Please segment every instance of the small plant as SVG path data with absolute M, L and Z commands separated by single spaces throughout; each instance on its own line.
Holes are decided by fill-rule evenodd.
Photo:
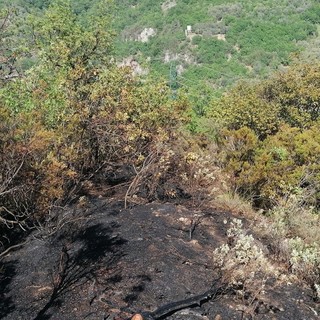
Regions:
M 257 245 L 255 240 L 252 235 L 247 235 L 243 229 L 242 221 L 238 219 L 233 219 L 230 224 L 230 228 L 227 230 L 228 244 L 224 244 L 214 251 L 214 261 L 220 268 L 230 274 L 231 283 L 236 284 L 243 284 L 246 282 L 254 281 L 258 272 L 266 274 L 270 271 L 268 262 L 261 248 Z
M 244 312 L 252 314 L 256 311 L 260 302 L 264 302 L 264 289 L 267 278 L 279 276 L 278 272 L 265 256 L 262 249 L 253 236 L 248 234 L 244 231 L 242 221 L 238 219 L 233 219 L 230 224 L 230 227 L 227 231 L 228 243 L 220 246 L 214 252 L 214 264 L 223 272 L 225 280 L 238 297 L 245 305 Z
M 288 243 L 290 254 L 290 259 L 291 269 L 293 273 L 298 275 L 312 285 L 317 289 L 320 286 L 316 283 L 320 283 L 320 250 L 319 246 L 315 243 L 311 245 L 307 245 L 301 238 L 297 237 L 293 239 L 290 239 Z
M 207 154 L 199 149 L 195 151 L 186 152 L 180 164 L 180 170 L 181 184 L 188 193 L 193 195 L 193 199 L 197 201 L 209 201 L 215 198 L 223 191 L 227 190 L 224 174 L 222 174 L 222 170 L 218 167 L 214 159 L 211 154 Z

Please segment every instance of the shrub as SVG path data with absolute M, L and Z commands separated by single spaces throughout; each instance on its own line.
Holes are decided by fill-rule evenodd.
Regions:
M 291 126 L 297 127 L 305 129 L 311 126 L 319 119 L 320 115 L 319 101 L 320 101 L 320 63 L 313 63 L 311 64 L 296 65 L 283 72 L 277 74 L 264 84 L 263 93 L 264 98 L 271 103 L 277 103 L 280 107 L 279 112 L 279 116 L 283 121 Z
M 245 171 L 249 169 L 254 162 L 255 153 L 258 147 L 258 140 L 256 136 L 252 130 L 246 127 L 236 130 L 222 130 L 220 133 L 220 137 L 218 141 L 221 150 L 219 155 L 221 160 L 227 171 L 233 174 L 236 179 Z
M 250 86 L 243 84 L 241 84 L 224 96 L 219 100 L 214 102 L 208 112 L 208 116 L 214 121 L 219 121 L 229 129 L 237 130 L 243 127 L 247 127 L 252 130 L 262 140 L 267 136 L 275 133 L 278 129 L 280 122 L 278 115 L 279 106 L 262 98 L 261 95 L 259 86 Z
M 165 83 L 149 81 L 142 83 L 133 77 L 129 68 L 120 69 L 110 63 L 107 55 L 110 45 L 110 36 L 101 20 L 104 16 L 102 11 L 93 24 L 84 30 L 68 4 L 60 0 L 53 3 L 42 17 L 31 17 L 36 46 L 28 48 L 38 59 L 37 66 L 30 69 L 24 77 L 8 83 L 0 89 L 0 95 L 3 99 L 0 111 L 1 122 L 0 133 L 1 162 L 0 167 L 2 182 L 0 193 L 2 210 L 0 216 L 12 223 L 19 223 L 27 217 L 30 221 L 38 217 L 46 218 L 54 207 L 63 205 L 74 197 L 83 180 L 102 169 L 108 171 L 119 165 L 127 164 L 135 167 L 137 171 L 141 170 L 149 157 L 153 156 L 158 164 L 165 156 L 167 148 L 160 147 L 179 136 L 177 129 L 185 119 L 184 113 L 187 103 L 185 99 L 172 100 L 170 91 Z
M 247 234 L 243 228 L 242 221 L 238 219 L 233 219 L 230 224 L 230 228 L 227 230 L 228 244 L 223 244 L 214 251 L 214 265 L 222 270 L 223 279 L 228 285 L 248 308 L 254 311 L 258 306 L 260 301 L 264 301 L 265 287 L 266 279 L 271 277 L 276 278 L 281 274 L 278 269 L 268 261 L 262 249 L 264 247 L 256 241 L 252 235 Z
M 269 136 L 265 141 L 259 143 L 257 138 L 250 129 L 244 128 L 237 130 L 227 130 L 223 131 L 223 136 L 220 142 L 220 156 L 225 166 L 226 170 L 234 175 L 234 180 L 235 188 L 245 195 L 250 195 L 256 205 L 269 207 L 278 203 L 291 190 L 296 187 L 300 187 L 306 189 L 313 189 L 313 196 L 305 201 L 310 205 L 317 205 L 319 198 L 319 164 L 320 144 L 318 132 L 318 125 L 302 132 L 297 128 L 291 128 L 287 126 L 283 126 L 277 134 L 273 136 Z
M 301 278 L 306 280 L 312 285 L 320 283 L 320 249 L 317 244 L 307 245 L 301 238 L 297 237 L 289 240 L 290 260 L 292 272 L 296 274 Z
M 242 84 L 212 104 L 212 108 L 208 111 L 211 121 L 218 127 L 226 127 L 227 129 L 215 131 L 220 148 L 220 155 L 226 170 L 234 176 L 235 188 L 247 196 L 251 196 L 256 205 L 268 207 L 277 204 L 288 191 L 296 187 L 306 188 L 312 186 L 315 190 L 313 199 L 308 200 L 308 204 L 319 205 L 319 156 L 320 152 L 318 131 L 319 127 L 319 110 L 318 106 L 319 94 L 319 64 L 304 66 L 294 66 L 284 73 L 279 74 L 270 80 L 254 85 Z

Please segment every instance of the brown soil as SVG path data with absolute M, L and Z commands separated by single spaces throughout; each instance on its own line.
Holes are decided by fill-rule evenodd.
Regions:
M 104 198 L 96 198 L 85 208 L 71 208 L 64 213 L 60 229 L 50 229 L 51 235 L 47 232 L 37 231 L 28 236 L 27 243 L 16 250 L 10 251 L 2 260 L 3 271 L 0 275 L 0 319 L 69 320 L 81 319 L 96 320 L 127 319 L 138 313 L 154 310 L 158 307 L 175 301 L 189 298 L 207 291 L 218 276 L 218 272 L 213 265 L 213 250 L 227 239 L 225 234 L 227 226 L 224 221 L 233 218 L 229 213 L 205 211 L 196 211 L 183 206 L 170 203 L 152 203 L 145 205 L 137 205 L 125 210 L 123 202 Z M 202 305 L 185 308 L 162 318 L 175 320 L 230 319 L 317 319 L 317 306 L 312 297 L 312 291 L 302 284 L 290 283 L 279 283 L 274 279 L 270 279 L 266 285 L 264 299 L 249 299 L 239 296 L 236 289 L 223 292 L 211 300 L 204 301 Z

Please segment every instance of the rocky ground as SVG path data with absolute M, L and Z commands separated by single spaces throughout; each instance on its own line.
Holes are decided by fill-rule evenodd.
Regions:
M 312 291 L 307 286 L 293 282 L 280 282 L 270 278 L 266 283 L 263 298 L 241 296 L 237 294 L 237 290 L 223 290 L 221 282 L 213 282 L 220 276 L 220 272 L 213 265 L 213 250 L 226 240 L 226 222 L 232 219 L 231 214 L 224 212 L 214 212 L 210 210 L 192 210 L 185 206 L 172 203 L 151 203 L 143 205 L 135 205 L 125 210 L 123 201 L 107 198 L 97 198 L 82 207 L 69 208 L 58 223 L 59 228 L 47 228 L 46 232 L 37 230 L 28 236 L 25 244 L 9 252 L 2 257 L 0 279 L 0 318 L 8 320 L 29 319 L 73 320 L 78 319 L 98 320 L 109 319 L 129 319 L 136 313 L 154 310 L 165 304 L 189 298 L 207 291 L 214 284 L 222 289 L 211 299 L 204 300 L 201 305 L 194 305 L 163 315 L 161 319 L 187 319 L 191 320 L 212 319 L 318 319 L 319 307 L 312 298 Z

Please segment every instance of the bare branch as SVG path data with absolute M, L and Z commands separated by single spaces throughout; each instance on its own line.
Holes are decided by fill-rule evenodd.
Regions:
M 128 198 L 130 195 L 131 191 L 135 190 L 139 183 L 148 171 L 149 168 L 156 158 L 156 154 L 155 153 L 151 153 L 146 157 L 140 170 L 137 172 L 135 168 L 136 174 L 136 176 L 135 177 L 128 188 L 126 193 L 125 196 L 125 209 L 127 209 L 127 206 Z
M 5 190 L 7 187 L 17 175 L 21 169 L 25 161 L 24 159 L 23 159 L 20 164 L 12 175 L 12 176 L 7 179 L 2 185 L 1 188 L 3 191 L 0 192 L 0 196 L 1 196 L 7 193 L 11 193 L 14 190 L 18 188 L 16 187 L 12 188 L 8 190 Z
M 22 246 L 28 242 L 29 241 L 24 241 L 24 242 L 14 245 L 8 248 L 4 251 L 1 254 L 0 252 L 0 257 L 2 257 L 9 253 L 12 250 L 16 248 L 20 248 L 18 247 Z
M 9 19 L 11 12 L 8 10 L 5 17 L 4 18 L 2 23 L 0 27 L 0 30 L 3 30 L 5 27 Z

